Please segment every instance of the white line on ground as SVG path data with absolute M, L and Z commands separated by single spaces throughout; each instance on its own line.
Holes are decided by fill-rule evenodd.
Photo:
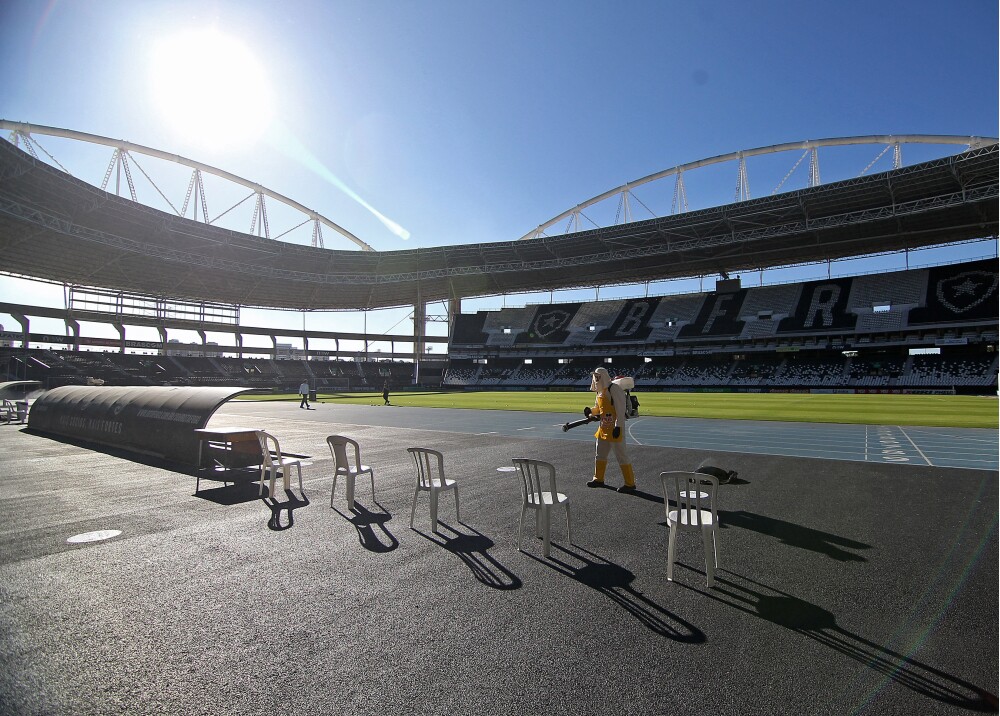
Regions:
M 628 428 L 628 434 L 632 439 L 634 443 L 638 445 L 644 444 L 635 437 L 632 432 L 632 428 L 640 422 L 637 418 L 635 421 L 630 424 Z
M 910 437 L 902 427 L 898 427 L 898 429 L 903 435 L 911 444 L 920 456 L 929 465 L 933 465 L 933 464 L 920 449 L 916 444 Z

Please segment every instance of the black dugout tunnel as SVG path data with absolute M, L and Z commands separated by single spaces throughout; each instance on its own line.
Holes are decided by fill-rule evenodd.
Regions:
M 9 400 L 22 400 L 39 391 L 41 387 L 40 381 L 32 380 L 17 380 L 13 381 L 0 382 L 0 399 Z
M 32 403 L 28 419 L 28 430 L 148 455 L 183 464 L 197 465 L 199 452 L 199 440 L 193 430 L 205 427 L 213 414 L 220 406 L 237 395 L 255 391 L 250 388 L 136 386 L 132 387 L 80 386 L 64 386 L 47 391 Z

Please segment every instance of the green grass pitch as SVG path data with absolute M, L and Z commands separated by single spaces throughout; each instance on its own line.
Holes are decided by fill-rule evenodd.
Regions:
M 638 390 L 633 393 L 640 402 L 640 416 L 675 417 L 885 425 L 973 428 L 998 428 L 998 402 L 996 396 L 964 396 L 907 394 L 825 394 L 759 393 L 646 393 Z M 391 393 L 392 406 L 477 409 L 516 410 L 536 412 L 581 413 L 583 408 L 594 404 L 593 392 L 502 391 L 450 392 L 414 392 Z M 317 394 L 320 403 L 383 405 L 381 393 L 321 393 Z M 249 400 L 299 400 L 299 395 L 244 395 Z

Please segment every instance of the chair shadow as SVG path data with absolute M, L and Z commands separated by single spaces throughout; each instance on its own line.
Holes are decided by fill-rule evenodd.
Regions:
M 661 505 L 665 502 L 664 497 L 658 494 L 646 492 L 640 489 L 636 489 L 633 493 L 624 493 L 630 496 L 646 500 Z M 733 485 L 743 485 L 750 484 L 749 481 L 736 477 L 724 483 L 720 483 L 720 489 L 726 486 Z M 670 504 L 674 504 L 672 500 Z
M 460 532 L 446 523 L 438 520 L 439 531 L 430 535 L 414 527 L 415 532 L 457 556 L 470 570 L 475 578 L 484 585 L 494 589 L 508 591 L 519 589 L 522 585 L 521 579 L 488 552 L 495 545 L 494 541 L 466 523 L 458 522 L 473 534 Z M 454 536 L 447 536 L 441 532 L 442 527 Z
M 229 506 L 254 501 L 260 498 L 258 483 L 259 469 L 234 469 L 227 471 L 212 471 L 204 470 L 200 472 L 200 486 L 194 496 L 200 499 L 204 499 L 220 505 Z M 209 488 L 204 487 L 206 481 L 224 483 L 223 485 Z
M 602 594 L 631 615 L 652 632 L 681 643 L 697 644 L 705 642 L 706 638 L 700 629 L 669 611 L 634 589 L 631 585 L 636 575 L 629 570 L 577 545 L 572 545 L 572 550 L 557 544 L 551 544 L 552 550 L 563 552 L 566 557 L 582 564 L 576 565 L 552 555 L 548 558 L 541 557 L 525 552 L 526 556 Z
M 277 493 L 274 497 L 266 495 L 260 499 L 269 507 L 271 514 L 268 524 L 268 528 L 274 531 L 281 531 L 289 529 L 294 526 L 294 510 L 307 506 L 311 503 L 303 491 L 301 499 L 291 490 L 285 490 L 285 501 L 279 501 Z M 280 514 L 286 510 L 288 515 L 286 523 L 282 523 Z
M 820 553 L 840 562 L 867 562 L 866 558 L 848 550 L 862 550 L 871 549 L 871 545 L 793 523 L 741 510 L 733 511 L 719 510 L 719 525 L 721 529 L 736 527 L 746 529 L 777 538 L 781 542 L 787 545 Z
M 675 583 L 748 614 L 801 634 L 854 660 L 886 677 L 879 688 L 867 693 L 851 712 L 861 712 L 884 685 L 891 681 L 922 695 L 940 702 L 972 711 L 997 713 L 999 696 L 971 683 L 868 640 L 837 625 L 835 615 L 823 608 L 728 570 L 718 570 L 715 576 L 715 587 L 708 591 L 680 582 Z M 733 579 L 726 578 L 723 574 L 731 575 Z
M 376 553 L 387 553 L 396 549 L 399 545 L 398 539 L 387 529 L 386 523 L 392 519 L 392 515 L 378 502 L 374 501 L 381 512 L 373 512 L 356 501 L 349 515 L 334 507 L 335 511 L 354 526 L 357 530 L 359 542 L 366 550 Z M 383 542 L 376 533 L 375 526 L 387 538 L 388 542 Z

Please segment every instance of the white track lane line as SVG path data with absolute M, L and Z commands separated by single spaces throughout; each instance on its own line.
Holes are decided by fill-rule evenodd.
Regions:
M 896 427 L 910 443 L 920 456 L 929 466 L 933 466 L 933 464 L 910 437 L 905 430 L 901 427 Z
M 633 419 L 636 421 L 629 425 L 628 430 L 628 436 L 632 439 L 635 444 L 640 445 L 644 444 L 635 437 L 632 432 L 633 427 L 640 422 L 640 419 Z
M 813 446 L 820 450 L 844 449 L 860 452 L 864 449 L 857 436 L 826 436 L 818 435 L 789 437 L 783 433 L 764 433 L 736 435 L 722 431 L 690 430 L 675 430 L 649 433 L 644 436 L 647 444 L 654 444 L 660 442 L 699 444 L 707 443 L 742 444 L 759 445 L 763 447 L 771 445 L 783 446 L 791 444 L 802 446 Z

